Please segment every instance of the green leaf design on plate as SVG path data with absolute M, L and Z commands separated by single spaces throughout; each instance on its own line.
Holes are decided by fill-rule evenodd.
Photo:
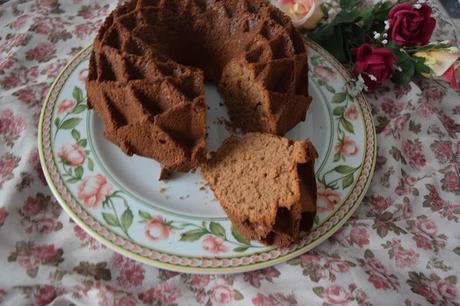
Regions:
M 250 245 L 250 241 L 246 238 L 240 233 L 239 232 L 234 226 L 232 226 L 231 230 L 232 236 L 239 242 L 248 245 Z
M 340 152 L 339 154 L 338 152 L 334 154 L 333 162 L 336 162 L 340 160 Z
M 95 170 L 94 169 L 94 164 L 91 158 L 88 157 L 87 159 L 88 163 L 88 169 L 91 171 Z
M 77 143 L 77 145 L 83 148 L 85 148 L 87 144 L 87 140 L 85 139 L 80 139 Z
M 84 169 L 80 166 L 78 167 L 77 167 L 74 169 L 75 177 L 79 179 L 81 179 L 83 175 L 84 171 Z
M 354 168 L 350 166 L 344 165 L 339 165 L 334 168 L 335 171 L 342 174 L 346 174 L 350 173 L 354 171 Z
M 59 127 L 60 121 L 59 117 L 58 119 L 57 117 L 54 121 L 54 125 L 57 127 Z
M 71 118 L 66 120 L 60 125 L 61 130 L 62 129 L 72 129 L 76 127 L 81 121 L 81 119 L 79 118 Z
M 78 182 L 81 180 L 77 178 L 69 178 L 68 180 L 67 178 L 67 183 L 73 184 Z
M 153 216 L 146 212 L 141 210 L 139 210 L 138 213 L 140 217 L 146 221 L 152 219 L 153 217 Z
M 235 252 L 244 252 L 250 247 L 237 247 L 232 250 Z
M 341 118 L 340 122 L 345 129 L 346 130 L 349 132 L 354 134 L 354 130 L 353 126 L 351 122 L 344 118 Z
M 224 227 L 218 223 L 214 222 L 210 222 L 210 229 L 211 233 L 212 233 L 217 236 L 224 238 L 226 237 L 226 233 Z
M 121 217 L 121 225 L 125 232 L 126 231 L 127 231 L 132 224 L 134 215 L 128 206 L 125 211 L 123 213 Z
M 77 114 L 78 114 L 86 110 L 86 105 L 84 104 L 79 104 L 81 105 L 77 105 L 73 110 L 72 113 Z
M 336 93 L 333 97 L 332 102 L 335 103 L 340 103 L 344 101 L 345 101 L 347 94 L 346 92 L 338 92 L 340 93 Z
M 72 129 L 71 133 L 72 137 L 76 140 L 74 141 L 79 141 L 81 136 L 80 137 L 80 132 L 79 134 L 78 130 L 74 129 Z
M 337 106 L 339 107 L 335 107 L 333 110 L 333 115 L 338 116 L 342 116 L 345 110 L 345 107 L 343 106 Z
M 109 213 L 102 212 L 102 214 L 103 218 L 108 225 L 113 226 L 119 226 L 119 223 L 117 219 L 113 214 Z
M 75 86 L 72 92 L 72 97 L 79 103 L 83 101 L 83 93 L 82 89 L 77 86 Z
M 202 236 L 208 233 L 207 231 L 201 228 L 200 229 L 196 229 L 185 232 L 181 234 L 180 242 L 181 241 L 191 242 L 199 240 Z
M 331 86 L 328 84 L 326 84 L 325 87 L 329 92 L 334 93 L 335 93 L 335 89 Z
M 353 184 L 354 179 L 353 174 L 351 174 L 347 176 L 342 180 L 342 188 L 344 188 L 344 189 L 348 187 Z

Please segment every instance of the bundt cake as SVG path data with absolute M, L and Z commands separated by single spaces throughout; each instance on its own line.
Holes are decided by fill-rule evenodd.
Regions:
M 256 131 L 282 135 L 304 119 L 309 105 L 307 70 L 307 54 L 302 38 L 285 15 L 266 0 L 130 0 L 114 10 L 103 23 L 94 42 L 87 81 L 88 104 L 103 119 L 106 137 L 116 144 L 128 155 L 136 154 L 156 159 L 166 171 L 187 171 L 195 168 L 206 156 L 206 115 L 207 105 L 204 99 L 204 79 L 214 82 L 223 96 L 233 124 L 246 132 Z
M 295 142 L 275 135 L 262 133 L 248 133 L 242 138 L 235 136 L 229 137 L 208 162 L 201 166 L 203 175 L 234 225 L 247 239 L 255 239 L 267 244 L 274 244 L 280 248 L 298 240 L 300 231 L 306 231 L 311 228 L 316 211 L 316 182 L 314 174 L 314 164 L 317 154 L 312 144 L 307 140 Z

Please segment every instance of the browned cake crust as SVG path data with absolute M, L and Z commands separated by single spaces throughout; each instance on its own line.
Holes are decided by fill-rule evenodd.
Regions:
M 301 37 L 295 29 L 287 16 L 264 0 L 131 0 L 117 8 L 109 15 L 100 29 L 94 43 L 87 83 L 88 103 L 104 121 L 106 137 L 119 146 L 127 154 L 136 154 L 156 159 L 168 173 L 172 171 L 187 171 L 196 167 L 206 154 L 206 103 L 204 99 L 204 78 L 214 81 L 223 95 L 234 123 L 245 131 L 260 131 L 278 134 L 283 134 L 304 119 L 309 104 L 307 72 L 307 54 Z
M 259 133 L 248 133 L 242 138 L 230 136 L 208 162 L 201 166 L 203 176 L 207 180 L 219 201 L 232 222 L 243 235 L 249 239 L 255 239 L 267 244 L 273 244 L 279 247 L 284 247 L 299 240 L 300 231 L 307 231 L 312 227 L 316 209 L 316 182 L 314 172 L 314 162 L 317 156 L 316 150 L 308 140 L 294 142 L 278 136 Z

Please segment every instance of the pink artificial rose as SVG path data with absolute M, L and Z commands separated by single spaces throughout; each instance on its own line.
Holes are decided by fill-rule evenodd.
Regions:
M 348 271 L 349 269 L 349 267 L 347 263 L 341 260 L 337 260 L 333 259 L 335 260 L 328 260 L 325 265 L 329 270 L 336 272 L 344 273 Z
M 457 289 L 455 285 L 450 282 L 444 281 L 445 280 L 440 280 L 436 283 L 436 287 L 440 295 L 446 299 L 447 300 L 452 301 L 456 298 L 457 294 Z
M 358 117 L 359 113 L 357 107 L 353 104 L 346 109 L 344 113 L 344 117 L 348 119 L 349 120 L 356 120 Z
M 426 218 L 422 218 L 424 219 L 419 219 L 416 225 L 418 229 L 426 234 L 431 235 L 435 235 L 437 232 L 437 228 L 436 224 L 432 221 Z
M 233 301 L 233 292 L 232 288 L 222 279 L 220 278 L 216 280 L 214 285 L 212 286 L 210 295 L 211 297 L 211 301 L 216 304 L 227 304 Z
M 76 104 L 75 100 L 71 99 L 64 99 L 57 107 L 57 113 L 61 114 L 66 113 L 72 110 Z
M 203 249 L 214 254 L 217 254 L 222 252 L 226 252 L 228 251 L 228 247 L 224 245 L 223 240 L 220 238 L 212 235 L 208 235 L 203 239 L 202 244 Z
M 317 194 L 318 200 L 322 200 L 318 206 L 318 212 L 325 212 L 334 210 L 336 206 L 340 201 L 341 200 L 340 195 L 341 194 L 329 188 L 326 188 L 323 183 L 318 182 L 317 185 Z
M 395 257 L 396 265 L 401 268 L 407 267 L 411 267 L 415 266 L 419 257 L 419 253 L 415 253 L 415 251 L 411 249 L 407 250 L 400 249 L 396 249 L 395 252 Z
M 89 208 L 96 208 L 105 201 L 107 197 L 111 195 L 113 191 L 112 186 L 108 183 L 106 178 L 100 174 L 84 178 L 81 182 L 78 187 L 77 197 L 82 200 L 85 206 Z
M 373 284 L 376 289 L 389 289 L 390 287 L 390 286 L 387 281 L 383 278 L 377 275 L 373 275 L 375 274 L 369 276 L 368 281 Z
M 412 4 L 408 2 L 404 2 L 396 5 L 389 11 L 389 27 L 388 31 L 389 35 L 398 45 L 405 46 L 417 46 L 424 45 L 428 43 L 432 35 L 436 25 L 436 20 L 431 15 L 433 10 L 426 4 L 421 4 L 420 8 L 417 8 Z
M 353 227 L 351 231 L 350 232 L 350 239 L 352 243 L 358 245 L 359 247 L 363 247 L 365 245 L 369 244 L 369 236 L 367 232 L 366 228 L 362 227 Z
M 355 141 L 347 137 L 344 137 L 340 143 L 336 145 L 335 150 L 336 148 L 336 151 L 345 156 L 353 156 L 357 154 L 358 152 L 358 148 Z
M 340 286 L 336 285 L 332 285 L 332 286 L 326 288 L 323 293 L 323 297 L 326 303 L 333 305 L 341 305 L 343 306 L 348 305 L 351 299 L 351 294 L 345 289 Z
M 330 68 L 318 65 L 319 66 L 315 66 L 314 71 L 314 73 L 317 78 L 326 82 L 333 80 L 336 78 L 336 72 L 331 69 Z
M 75 144 L 69 145 L 71 144 L 63 144 L 59 152 L 56 154 L 62 159 L 63 159 L 65 163 L 71 166 L 76 167 L 83 165 L 85 161 L 86 155 L 83 149 L 79 146 Z
M 167 239 L 171 233 L 172 232 L 171 227 L 165 224 L 163 218 L 160 216 L 156 216 L 147 222 L 144 228 L 144 233 L 146 237 L 150 240 L 155 242 L 158 241 Z

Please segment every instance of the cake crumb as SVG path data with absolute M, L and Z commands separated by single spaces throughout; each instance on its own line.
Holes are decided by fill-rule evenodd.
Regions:
M 161 187 L 159 191 L 161 193 L 163 193 L 167 191 L 167 188 Z

